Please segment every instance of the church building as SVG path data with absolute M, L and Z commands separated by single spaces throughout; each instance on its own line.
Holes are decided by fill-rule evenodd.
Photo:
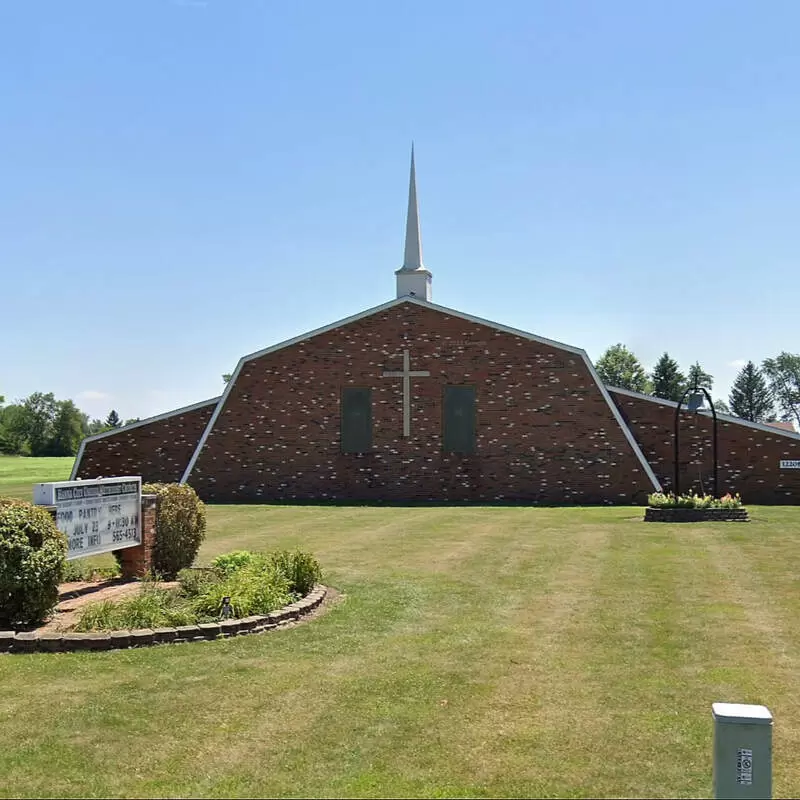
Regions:
M 357 502 L 416 503 L 643 504 L 650 492 L 671 488 L 675 403 L 602 385 L 586 351 L 432 302 L 432 276 L 422 257 L 414 159 L 412 151 L 404 259 L 396 273 L 395 299 L 242 357 L 221 396 L 84 439 L 71 478 L 141 475 L 144 481 L 187 482 L 208 502 Z M 740 492 L 746 503 L 800 503 L 800 434 L 722 415 L 718 416 L 719 492 Z M 712 471 L 710 414 L 681 413 L 681 489 L 710 492 Z

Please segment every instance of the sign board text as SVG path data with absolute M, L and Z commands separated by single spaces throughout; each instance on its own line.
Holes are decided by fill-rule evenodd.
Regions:
M 68 538 L 68 560 L 138 545 L 141 543 L 141 478 L 137 476 L 89 480 L 42 483 L 34 486 L 34 503 L 38 505 L 56 506 L 56 525 Z

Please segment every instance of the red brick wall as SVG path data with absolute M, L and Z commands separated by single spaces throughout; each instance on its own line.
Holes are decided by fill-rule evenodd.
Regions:
M 155 546 L 158 499 L 156 495 L 143 494 L 141 500 L 141 530 L 142 540 L 139 545 L 118 550 L 120 561 L 122 577 L 126 579 L 142 578 L 153 569 L 153 551 Z
M 547 503 L 626 503 L 644 501 L 652 485 L 580 356 L 412 303 L 404 303 L 245 363 L 188 480 L 204 499 L 214 501 L 352 500 L 399 501 L 523 501 Z M 442 394 L 447 383 L 474 385 L 477 396 L 477 452 L 473 455 L 451 455 L 441 451 Z M 373 388 L 373 451 L 366 454 L 341 454 L 339 399 L 343 386 Z M 382 371 L 401 369 L 404 348 L 410 349 L 412 370 L 429 370 L 432 376 L 412 379 L 411 438 L 402 438 L 402 380 L 381 377 Z
M 780 460 L 800 460 L 800 440 L 784 435 L 778 430 L 767 432 L 733 422 L 719 420 L 718 432 L 719 494 L 739 492 L 746 503 L 761 504 L 800 504 L 800 470 L 779 470 Z M 665 490 L 670 490 L 673 484 L 673 436 L 675 408 L 652 399 L 636 398 L 612 391 L 611 394 Z M 711 492 L 713 468 L 711 431 L 712 423 L 710 416 L 681 413 L 680 438 L 681 492 L 692 490 Z
M 83 479 L 132 475 L 141 475 L 143 482 L 175 482 L 179 481 L 216 405 L 216 399 L 190 411 L 178 411 L 164 418 L 120 430 L 97 439 L 85 442 L 84 450 L 74 477 Z

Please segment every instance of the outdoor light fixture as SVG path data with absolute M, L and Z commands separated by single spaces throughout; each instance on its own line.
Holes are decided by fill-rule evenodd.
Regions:
M 679 423 L 681 407 L 688 395 L 686 410 L 692 413 L 697 413 L 703 405 L 704 400 L 707 400 L 712 416 L 712 446 L 713 468 L 713 496 L 718 498 L 718 434 L 717 415 L 709 392 L 704 388 L 695 386 L 685 390 L 676 407 L 674 419 L 674 476 L 673 491 L 676 497 L 680 494 L 679 442 Z
M 697 412 L 702 406 L 705 399 L 704 395 L 695 388 L 692 391 L 688 398 L 687 405 L 687 410 L 690 412 Z

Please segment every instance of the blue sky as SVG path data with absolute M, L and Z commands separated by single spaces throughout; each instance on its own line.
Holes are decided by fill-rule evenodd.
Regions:
M 585 348 L 595 360 L 607 346 L 621 340 L 649 366 L 667 349 L 685 367 L 697 359 L 717 378 L 715 394 L 726 396 L 740 361 L 799 351 L 797 298 L 800 294 L 800 102 L 799 4 L 795 2 L 537 2 L 355 2 L 247 0 L 5 0 L 0 5 L 0 391 L 12 400 L 40 389 L 73 398 L 91 415 L 146 416 L 217 395 L 240 356 L 391 299 L 402 251 L 410 141 L 415 140 L 425 262 L 433 272 L 434 302 Z

